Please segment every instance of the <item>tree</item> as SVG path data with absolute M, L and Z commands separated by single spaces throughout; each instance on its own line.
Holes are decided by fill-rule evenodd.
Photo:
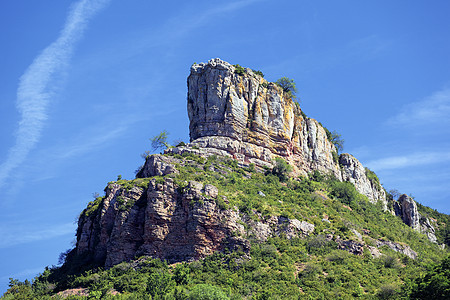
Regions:
M 422 277 L 418 278 L 413 286 L 411 295 L 409 295 L 411 299 L 450 299 L 450 257 L 446 257 L 440 264 L 435 266 Z
M 344 141 L 341 136 L 340 134 L 335 131 L 334 130 L 331 134 L 331 136 L 330 140 L 334 145 L 336 148 L 338 152 L 341 152 L 343 150 L 344 146 Z
M 281 182 L 284 182 L 288 180 L 288 176 L 289 174 L 292 170 L 292 166 L 289 165 L 286 161 L 281 158 L 277 157 L 276 159 L 275 157 L 275 165 L 273 168 L 271 173 L 279 178 Z
M 283 78 L 278 79 L 275 83 L 282 88 L 284 92 L 288 93 L 291 97 L 295 98 L 295 93 L 297 93 L 297 90 L 296 85 L 293 79 L 290 79 L 286 77 L 281 77 Z
M 168 132 L 164 130 L 159 134 L 150 139 L 151 143 L 151 145 L 154 151 L 161 149 L 170 147 L 170 146 L 167 141 L 168 137 Z
M 389 193 L 392 197 L 392 199 L 398 199 L 400 195 L 400 192 L 396 189 L 391 189 L 389 192 Z

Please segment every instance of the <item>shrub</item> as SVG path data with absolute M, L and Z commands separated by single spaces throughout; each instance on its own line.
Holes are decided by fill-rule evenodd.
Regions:
M 414 287 L 413 287 L 411 295 L 410 294 L 411 299 L 450 299 L 450 255 L 439 264 L 435 266 L 422 277 L 417 279 Z
M 245 73 L 245 68 L 244 68 L 238 64 L 233 65 L 235 68 L 235 73 L 239 75 L 244 75 Z
M 252 70 L 254 74 L 258 75 L 264 78 L 264 75 L 262 71 L 258 70 Z
M 167 131 L 164 130 L 159 134 L 150 139 L 152 148 L 156 151 L 156 150 L 165 148 L 169 148 L 170 146 L 167 142 L 168 135 Z
M 395 285 L 391 284 L 389 284 L 381 286 L 377 293 L 377 297 L 381 299 L 393 299 L 397 294 L 397 288 Z
M 189 300 L 225 300 L 230 299 L 220 288 L 212 285 L 206 284 L 198 284 L 194 286 L 189 294 Z
M 331 195 L 336 197 L 337 198 L 343 203 L 349 205 L 352 201 L 357 200 L 359 194 L 356 190 L 353 184 L 352 184 L 348 182 L 337 182 L 337 181 L 332 183 L 331 187 L 332 187 Z
M 262 85 L 261 86 L 267 89 L 269 87 L 269 83 L 268 82 L 264 82 L 260 84 Z
M 281 77 L 283 78 L 278 79 L 275 83 L 282 88 L 284 92 L 288 94 L 289 96 L 294 98 L 297 91 L 296 85 L 293 79 L 290 79 L 286 77 Z
M 287 181 L 289 177 L 288 176 L 289 174 L 292 170 L 292 166 L 289 165 L 286 161 L 281 158 L 277 157 L 276 159 L 275 157 L 275 165 L 272 170 L 271 173 L 279 178 L 280 181 L 283 182 Z

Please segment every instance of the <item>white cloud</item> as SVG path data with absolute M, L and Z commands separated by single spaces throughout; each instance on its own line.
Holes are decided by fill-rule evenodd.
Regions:
M 449 162 L 450 160 L 450 152 L 421 152 L 405 155 L 395 156 L 368 161 L 365 165 L 366 165 L 371 169 L 375 171 L 379 171 L 393 169 L 398 169 L 402 168 L 433 164 Z
M 73 234 L 75 231 L 75 225 L 72 223 L 62 224 L 53 226 L 49 228 L 40 229 L 20 228 L 21 227 L 16 225 L 12 226 L 1 226 L 4 228 L 0 228 L 0 236 L 2 237 L 0 240 L 0 248 L 6 248 L 20 244 L 45 240 L 51 239 L 57 237 L 68 234 Z
M 395 116 L 388 121 L 389 124 L 397 124 L 405 126 L 423 126 L 427 124 L 433 124 L 448 125 L 450 122 L 450 88 L 446 88 L 436 92 L 420 101 L 409 104 L 403 107 L 400 113 Z
M 17 93 L 16 106 L 21 115 L 21 119 L 18 125 L 15 144 L 9 150 L 7 158 L 0 166 L 0 187 L 4 184 L 11 172 L 23 162 L 31 150 L 40 139 L 47 117 L 47 110 L 52 98 L 55 94 L 55 89 L 66 71 L 71 55 L 78 40 L 80 40 L 90 18 L 111 0 L 81 0 L 72 6 L 63 29 L 57 39 L 39 54 L 21 77 Z

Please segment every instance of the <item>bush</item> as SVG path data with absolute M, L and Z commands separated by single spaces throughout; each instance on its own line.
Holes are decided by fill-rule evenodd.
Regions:
M 289 177 L 288 176 L 291 171 L 292 173 L 292 166 L 289 165 L 286 161 L 281 158 L 277 157 L 276 159 L 275 157 L 275 165 L 272 170 L 271 173 L 279 178 L 280 181 L 283 182 L 287 181 Z
M 282 88 L 284 92 L 288 94 L 290 97 L 295 98 L 295 93 L 297 93 L 297 90 L 296 85 L 293 79 L 290 79 L 286 77 L 281 77 L 283 78 L 278 79 L 275 83 Z
M 349 182 L 339 182 L 337 181 L 332 183 L 331 187 L 332 187 L 331 195 L 336 197 L 338 199 L 343 203 L 349 205 L 359 197 L 359 193 L 356 190 L 354 185 Z
M 411 299 L 450 299 L 450 256 L 445 259 L 438 265 L 435 266 L 422 277 L 417 279 L 410 295 Z
M 252 70 L 254 74 L 258 75 L 264 78 L 264 75 L 262 71 L 258 70 Z
M 212 285 L 206 284 L 198 284 L 193 287 L 191 293 L 190 291 L 188 300 L 225 300 L 230 299 L 220 288 Z
M 377 297 L 381 299 L 393 299 L 397 294 L 397 288 L 395 285 L 391 284 L 387 284 L 380 287 L 379 291 L 377 293 Z
M 239 75 L 244 75 L 245 73 L 245 68 L 244 68 L 238 64 L 233 65 L 235 68 L 235 73 Z

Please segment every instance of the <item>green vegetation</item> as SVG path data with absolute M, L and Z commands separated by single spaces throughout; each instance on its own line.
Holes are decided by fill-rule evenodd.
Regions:
M 372 171 L 368 168 L 366 166 L 365 171 L 366 177 L 367 177 L 370 182 L 371 182 L 373 186 L 376 186 L 378 190 L 381 190 L 382 188 L 380 181 L 377 175 Z
M 164 182 L 167 177 L 171 177 L 181 193 L 192 180 L 215 185 L 219 191 L 217 202 L 222 209 L 232 209 L 236 207 L 254 221 L 265 220 L 271 216 L 279 216 L 306 221 L 315 225 L 315 230 L 310 236 L 287 239 L 283 234 L 270 238 L 265 242 L 258 242 L 250 237 L 251 247 L 249 254 L 239 251 L 231 252 L 226 249 L 202 260 L 172 264 L 147 257 L 138 257 L 134 262 L 124 262 L 107 270 L 94 266 L 85 265 L 82 257 L 77 257 L 75 252 L 67 252 L 68 262 L 60 267 L 48 268 L 31 282 L 21 282 L 11 278 L 10 287 L 2 299 L 59 299 L 55 294 L 63 290 L 79 288 L 86 292 L 88 296 L 71 296 L 66 299 L 333 299 L 381 299 L 436 298 L 436 292 L 448 296 L 449 259 L 440 262 L 447 251 L 428 241 L 425 235 L 415 232 L 396 217 L 369 202 L 366 197 L 358 193 L 352 184 L 336 180 L 333 176 L 316 171 L 305 177 L 287 177 L 290 167 L 283 159 L 275 160 L 275 168 L 264 171 L 252 165 L 240 166 L 236 160 L 212 156 L 204 158 L 188 153 L 171 156 L 180 161 L 176 164 L 177 174 L 112 182 L 121 186 L 121 193 L 116 201 L 126 209 L 139 204 L 125 201 L 126 193 L 135 187 L 146 189 L 150 181 Z M 355 255 L 337 248 L 337 243 L 326 238 L 331 234 L 345 240 L 359 241 L 353 231 L 358 231 L 367 245 L 374 246 L 377 240 L 382 239 L 408 245 L 418 253 L 418 258 L 414 260 L 387 247 L 379 248 L 384 255 L 374 259 L 367 248 L 362 255 Z M 94 215 L 104 197 L 98 197 L 81 213 L 87 216 Z M 420 206 L 421 211 L 426 211 L 443 223 L 444 217 L 430 209 Z M 426 271 L 429 265 L 435 266 Z
M 262 85 L 261 86 L 267 89 L 269 87 L 269 83 L 268 82 L 264 82 L 260 84 Z
M 167 141 L 168 135 L 167 131 L 163 130 L 162 132 L 150 139 L 153 150 L 155 151 L 160 149 L 169 148 L 170 146 Z
M 262 71 L 258 70 L 253 70 L 252 68 L 253 73 L 262 77 L 263 79 L 264 77 L 264 75 Z
M 238 64 L 233 65 L 235 68 L 235 73 L 242 76 L 243 75 L 245 74 L 245 68 L 244 68 Z
M 324 129 L 326 133 L 327 137 L 328 140 L 335 146 L 338 153 L 343 151 L 344 146 L 344 142 L 345 142 L 342 138 L 340 134 L 336 131 L 331 132 L 324 126 L 319 122 L 319 123 Z
M 291 98 L 295 98 L 295 93 L 296 95 L 297 91 L 296 85 L 293 79 L 290 79 L 286 77 L 281 77 L 283 78 L 278 79 L 275 83 L 282 88 L 284 92 L 288 94 Z
M 409 284 L 405 284 L 404 288 L 405 294 L 409 295 L 411 299 L 450 299 L 450 256 L 445 258 L 441 263 L 431 268 L 425 275 L 420 277 L 414 282 L 409 282 Z
M 436 210 L 425 206 L 416 201 L 418 210 L 421 216 L 426 217 L 430 219 L 431 223 L 434 227 L 440 229 L 436 231 L 436 237 L 439 244 L 446 244 L 450 248 L 450 215 L 440 213 Z
M 94 201 L 89 202 L 87 206 L 82 212 L 80 215 L 81 216 L 90 217 L 88 216 L 94 215 L 94 214 L 98 209 L 104 198 L 105 197 L 96 197 Z
M 279 157 L 276 157 L 274 163 L 275 161 L 275 165 L 272 169 L 270 173 L 278 177 L 281 182 L 285 182 L 288 181 L 290 172 L 292 172 L 292 166 L 291 166 L 283 159 Z

